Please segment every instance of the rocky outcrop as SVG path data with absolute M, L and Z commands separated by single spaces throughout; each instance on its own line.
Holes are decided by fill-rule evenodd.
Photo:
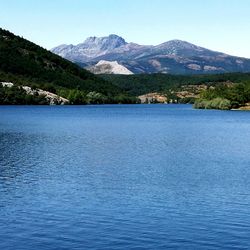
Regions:
M 0 85 L 1 83 L 3 87 L 12 87 L 15 85 L 13 83 L 9 82 L 0 82 Z
M 86 68 L 89 70 L 93 73 L 96 74 L 116 74 L 129 75 L 134 74 L 124 66 L 120 64 L 116 61 L 109 61 L 101 60 L 96 65 Z
M 241 108 L 239 108 L 235 110 L 249 111 L 250 111 L 250 101 L 249 103 L 245 103 L 245 105 L 240 107 Z
M 142 103 L 148 103 L 146 104 L 155 103 L 167 103 L 167 97 L 165 95 L 158 93 L 149 93 L 147 94 L 138 96 L 138 98 L 141 102 Z
M 43 96 L 46 98 L 50 105 L 61 105 L 68 104 L 69 102 L 69 100 L 60 96 L 57 95 L 48 91 L 47 91 L 40 89 L 32 89 L 31 87 L 27 86 L 17 86 L 20 88 L 24 89 L 28 95 L 38 95 Z M 14 86 L 14 84 L 10 82 L 1 82 L 2 86 L 4 87 L 8 87 L 10 88 Z

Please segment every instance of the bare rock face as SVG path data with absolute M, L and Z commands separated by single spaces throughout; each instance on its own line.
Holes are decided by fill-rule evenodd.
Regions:
M 69 103 L 69 100 L 60 96 L 57 95 L 48 91 L 47 91 L 40 89 L 35 89 L 35 90 L 30 87 L 26 86 L 22 86 L 22 87 L 26 92 L 27 94 L 34 95 L 36 94 L 45 96 L 45 97 L 48 101 L 50 105 L 56 105 L 61 104 L 59 105 L 64 105 Z
M 61 45 L 53 49 L 52 52 L 61 56 L 97 73 L 97 74 L 101 71 L 109 74 L 108 63 L 105 70 L 102 64 L 99 68 L 98 62 L 103 61 L 115 62 L 127 68 L 130 72 L 137 73 L 160 73 L 183 74 L 219 73 L 234 72 L 250 72 L 250 59 L 235 57 L 219 52 L 214 51 L 180 40 L 172 40 L 155 46 L 149 45 L 141 45 L 134 43 L 127 43 L 123 38 L 116 35 L 110 35 L 106 37 L 89 37 L 84 42 L 77 45 Z M 111 68 L 114 66 L 110 65 L 110 72 L 112 73 Z
M 45 91 L 41 89 L 32 89 L 31 87 L 27 86 L 19 86 L 19 88 L 21 88 L 26 91 L 27 94 L 32 95 L 41 95 L 45 97 L 51 106 L 52 105 L 64 105 L 69 103 L 69 100 L 60 96 L 57 95 L 48 91 Z M 1 83 L 3 87 L 7 87 L 10 88 L 14 86 L 14 83 L 8 82 L 0 82 L 0 85 Z
M 1 82 L 0 85 L 1 83 L 3 87 L 12 87 L 15 85 L 13 83 L 9 82 Z
M 116 35 L 110 35 L 107 37 L 91 37 L 87 38 L 84 42 L 77 45 L 76 46 L 72 45 L 61 45 L 57 47 L 52 49 L 52 52 L 72 61 L 77 62 L 82 62 L 82 63 L 90 61 L 93 59 L 103 55 L 111 53 L 114 49 L 118 48 L 127 44 L 124 39 Z
M 95 65 L 86 69 L 90 70 L 92 73 L 97 74 L 116 74 L 129 75 L 134 74 L 124 66 L 120 64 L 116 61 L 109 61 L 101 60 Z
M 186 66 L 190 69 L 195 70 L 201 70 L 201 66 L 197 64 L 189 64 Z
M 144 95 L 138 96 L 138 98 L 141 102 L 142 103 L 147 103 L 145 104 L 154 103 L 166 103 L 168 101 L 166 96 L 165 96 L 162 94 L 158 93 L 154 92 L 156 93 L 148 93 Z

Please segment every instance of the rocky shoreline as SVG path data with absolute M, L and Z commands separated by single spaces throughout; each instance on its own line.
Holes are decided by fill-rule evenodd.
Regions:
M 48 101 L 49 105 L 62 105 L 69 104 L 69 100 L 58 95 L 38 88 L 36 89 L 32 89 L 31 87 L 27 86 L 20 86 L 13 84 L 15 83 L 9 82 L 0 82 L 0 85 L 1 83 L 3 87 L 13 88 L 12 87 L 16 86 L 23 89 L 28 95 L 32 95 L 32 96 L 36 95 L 40 96 L 44 96 L 47 101 Z

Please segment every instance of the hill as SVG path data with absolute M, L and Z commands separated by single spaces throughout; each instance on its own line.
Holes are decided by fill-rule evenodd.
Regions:
M 86 102 L 89 97 L 85 97 L 89 94 L 98 99 L 97 96 L 102 98 L 97 102 L 106 102 L 111 103 L 119 101 L 123 103 L 123 99 L 129 99 L 120 88 L 80 67 L 75 64 L 52 53 L 41 47 L 6 30 L 0 29 L 0 82 L 12 82 L 19 85 L 25 85 L 50 91 L 61 95 L 70 99 L 73 103 L 75 98 L 77 103 Z
M 195 103 L 194 107 L 197 108 L 232 109 L 250 109 L 250 73 L 231 73 L 227 74 L 203 75 L 188 75 L 190 76 L 180 75 L 156 74 L 121 76 L 123 75 L 101 75 L 106 79 L 117 85 L 118 87 L 122 88 L 132 95 L 138 96 L 142 102 L 148 102 L 152 103 L 156 102 L 185 103 Z
M 181 75 L 159 74 L 149 74 L 127 75 L 101 75 L 104 79 L 109 81 L 120 88 L 124 89 L 127 93 L 132 95 L 137 96 L 152 92 L 158 92 L 163 93 L 171 89 L 178 89 L 184 85 L 200 85 L 204 84 L 208 86 L 213 86 L 222 84 L 226 82 L 241 83 L 250 81 L 250 73 L 230 73 L 226 74 L 216 74 L 212 75 L 208 74 L 202 75 Z
M 180 40 L 171 40 L 155 46 L 151 45 L 142 45 L 126 42 L 123 38 L 116 35 L 110 35 L 106 37 L 89 37 L 84 42 L 77 45 L 61 45 L 52 49 L 52 52 L 85 67 L 91 66 L 102 60 L 111 61 L 116 61 L 135 74 L 142 73 L 157 73 L 180 74 L 210 74 L 234 72 L 250 72 L 250 59 L 237 57 L 214 51 Z

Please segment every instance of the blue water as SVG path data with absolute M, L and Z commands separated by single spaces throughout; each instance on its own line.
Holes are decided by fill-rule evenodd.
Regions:
M 250 249 L 250 112 L 232 111 L 194 110 L 188 105 L 108 105 L 106 106 L 63 106 L 44 107 L 32 106 L 0 106 L 0 249 L 24 249 L 149 249 Z

